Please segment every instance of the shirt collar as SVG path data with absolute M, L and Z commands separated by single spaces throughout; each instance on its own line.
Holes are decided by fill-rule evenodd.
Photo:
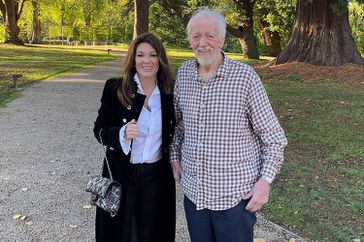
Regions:
M 137 93 L 145 95 L 140 79 L 138 73 L 135 73 L 134 78 L 134 80 L 137 85 Z M 160 89 L 159 91 L 158 85 L 156 85 L 151 94 L 151 95 L 160 94 Z

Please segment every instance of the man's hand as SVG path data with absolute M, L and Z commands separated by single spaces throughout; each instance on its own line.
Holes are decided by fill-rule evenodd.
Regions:
M 271 185 L 264 178 L 260 178 L 255 184 L 251 191 L 244 196 L 243 199 L 246 200 L 250 198 L 252 199 L 249 202 L 246 207 L 246 210 L 250 212 L 255 212 L 261 209 L 265 203 L 266 204 L 268 202 L 269 194 L 271 187 Z
M 134 119 L 128 124 L 127 125 L 127 126 L 124 132 L 124 135 L 125 139 L 134 139 L 137 135 L 138 132 L 137 123 L 135 119 Z
M 182 172 L 182 168 L 181 167 L 180 162 L 176 161 L 174 162 L 172 162 L 171 165 L 173 173 L 174 178 L 176 182 L 180 183 L 181 176 Z

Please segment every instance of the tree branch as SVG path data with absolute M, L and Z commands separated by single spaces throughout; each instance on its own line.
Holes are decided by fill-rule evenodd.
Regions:
M 6 16 L 6 11 L 5 6 L 3 2 L 3 0 L 0 0 L 0 10 L 2 14 L 2 15 L 5 22 Z
M 240 38 L 244 36 L 244 31 L 241 31 L 239 28 L 235 28 L 229 24 L 226 24 L 226 29 L 229 33 L 235 37 Z
M 21 3 L 19 11 L 16 16 L 16 18 L 18 21 L 20 17 L 24 7 L 24 3 L 28 0 L 23 0 Z

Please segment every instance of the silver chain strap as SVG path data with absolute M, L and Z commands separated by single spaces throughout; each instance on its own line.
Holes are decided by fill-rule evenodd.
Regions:
M 100 129 L 99 134 L 100 141 L 103 146 L 105 153 L 105 158 L 107 166 L 110 176 L 111 179 L 114 180 L 112 175 L 108 160 L 106 152 L 107 150 L 107 148 L 103 143 L 101 135 L 102 129 Z M 103 166 L 102 164 L 101 175 L 102 175 Z

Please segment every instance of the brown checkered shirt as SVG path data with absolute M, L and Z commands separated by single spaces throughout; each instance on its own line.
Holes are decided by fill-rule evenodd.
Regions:
M 198 209 L 223 210 L 231 208 L 240 202 L 245 193 L 249 192 L 260 177 L 265 176 L 274 179 L 284 158 L 283 154 L 287 141 L 283 131 L 273 111 L 261 81 L 259 77 L 251 67 L 240 62 L 230 59 L 223 54 L 224 58 L 223 63 L 218 69 L 215 76 L 206 82 L 202 82 L 198 74 L 197 61 L 186 61 L 179 69 L 175 86 L 175 106 L 177 127 L 171 147 L 171 162 L 180 162 L 182 168 L 181 185 L 183 191 L 188 198 L 195 203 Z

